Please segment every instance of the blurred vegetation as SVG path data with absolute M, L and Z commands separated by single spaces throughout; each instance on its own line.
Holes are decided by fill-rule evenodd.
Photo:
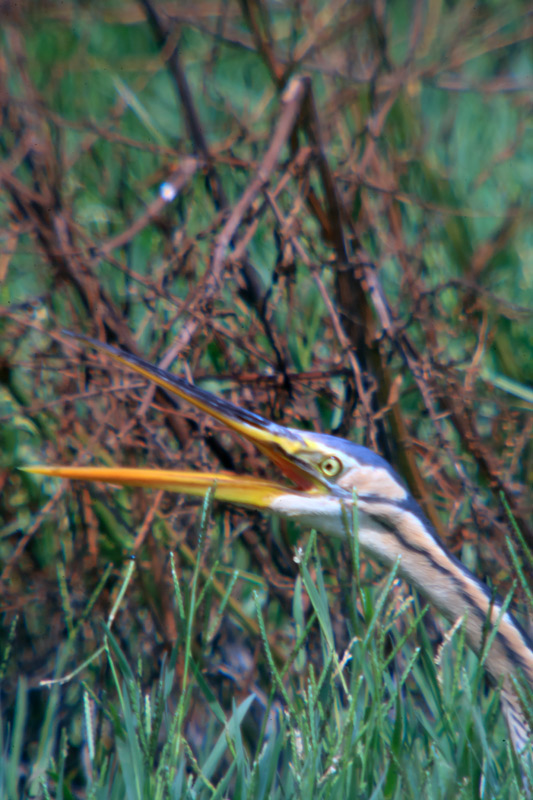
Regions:
M 18 472 L 16 466 L 38 462 L 210 467 L 262 474 L 268 467 L 257 454 L 190 409 L 109 366 L 90 360 L 61 333 L 63 328 L 100 337 L 159 362 L 166 357 L 204 386 L 288 425 L 339 434 L 380 451 L 399 469 L 449 548 L 505 597 L 516 579 L 506 541 L 514 540 L 518 566 L 533 538 L 530 485 L 533 477 L 533 233 L 532 16 L 528 2 L 265 2 L 117 3 L 2 3 L 0 171 L 0 436 L 1 726 L 0 796 L 8 798 L 275 797 L 521 797 L 521 770 L 510 748 L 498 701 L 458 629 L 447 642 L 442 623 L 390 575 L 363 559 L 357 572 L 349 547 L 313 537 L 289 524 L 218 506 L 212 512 L 180 497 L 57 482 Z M 512 604 L 526 628 L 527 559 Z M 247 205 L 238 205 L 261 168 L 263 178 Z M 166 203 L 159 188 L 170 183 L 178 192 Z

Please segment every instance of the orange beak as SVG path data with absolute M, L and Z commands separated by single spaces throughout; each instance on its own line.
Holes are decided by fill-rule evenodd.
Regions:
M 327 489 L 298 458 L 297 453 L 307 446 L 305 434 L 279 425 L 193 385 L 165 370 L 161 369 L 138 357 L 88 337 L 69 334 L 106 354 L 114 361 L 141 375 L 170 392 L 188 401 L 256 445 L 261 452 L 268 456 L 295 485 L 294 489 L 269 481 L 253 477 L 226 473 L 191 472 L 178 470 L 142 469 L 115 467 L 39 466 L 23 467 L 27 472 L 75 480 L 98 481 L 114 485 L 162 489 L 201 497 L 215 484 L 215 498 L 232 503 L 258 509 L 270 509 L 274 501 L 287 494 L 302 497 L 326 493 Z

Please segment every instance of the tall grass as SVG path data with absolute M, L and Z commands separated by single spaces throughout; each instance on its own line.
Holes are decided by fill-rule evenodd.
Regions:
M 159 678 L 146 684 L 141 660 L 130 665 L 112 629 L 116 617 L 126 612 L 134 562 L 127 563 L 109 617 L 100 623 L 100 643 L 90 660 L 64 676 L 69 640 L 58 655 L 56 679 L 31 689 L 24 675 L 19 680 L 14 714 L 9 723 L 4 715 L 1 727 L 0 796 L 9 800 L 22 797 L 157 800 L 165 798 L 411 798 L 484 797 L 508 799 L 523 797 L 521 768 L 511 750 L 499 711 L 498 692 L 486 687 L 478 659 L 465 648 L 464 627 L 455 626 L 436 653 L 425 626 L 425 608 L 420 608 L 417 599 L 400 590 L 394 567 L 377 588 L 353 585 L 347 590 L 345 624 L 350 638 L 344 653 L 339 650 L 316 535 L 311 532 L 304 550 L 299 551 L 292 612 L 293 641 L 283 665 L 273 656 L 264 617 L 269 598 L 253 594 L 263 651 L 260 659 L 269 675 L 269 692 L 246 691 L 224 711 L 207 675 L 209 639 L 204 636 L 201 607 L 210 595 L 215 572 L 200 569 L 211 506 L 207 496 L 198 525 L 198 552 L 190 581 L 174 572 L 174 609 L 179 635 L 171 654 L 159 659 Z M 27 711 L 30 693 L 41 693 L 44 711 L 40 726 L 28 731 Z M 65 720 L 61 706 L 69 692 L 81 697 L 77 721 Z M 221 621 L 228 613 L 226 596 L 209 606 L 208 619 Z M 107 673 L 106 690 L 94 690 L 89 675 L 95 667 Z M 321 654 L 310 659 L 310 635 L 316 628 Z

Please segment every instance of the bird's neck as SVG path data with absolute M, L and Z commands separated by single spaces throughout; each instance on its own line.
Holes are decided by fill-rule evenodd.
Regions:
M 359 539 L 362 549 L 382 562 L 393 564 L 400 556 L 399 573 L 412 584 L 452 623 L 463 617 L 468 644 L 476 653 L 480 653 L 489 634 L 487 619 L 498 628 L 486 659 L 486 668 L 496 681 L 503 677 L 506 683 L 520 672 L 524 674 L 533 690 L 533 644 L 509 612 L 502 613 L 501 601 L 492 597 L 487 587 L 460 562 L 447 551 L 415 502 L 407 506 L 378 500 L 359 498 Z

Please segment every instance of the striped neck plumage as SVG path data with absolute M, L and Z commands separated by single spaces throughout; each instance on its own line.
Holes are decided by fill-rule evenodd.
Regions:
M 462 619 L 469 645 L 478 655 L 485 654 L 485 667 L 496 683 L 502 683 L 502 703 L 513 741 L 518 751 L 531 746 L 531 733 L 520 706 L 515 688 L 515 681 L 524 681 L 533 692 L 533 643 L 511 613 L 503 609 L 501 600 L 492 595 L 487 586 L 475 576 L 456 558 L 448 552 L 418 505 L 411 496 L 401 500 L 387 500 L 371 495 L 362 496 L 358 500 L 360 514 L 359 536 L 361 547 L 377 558 L 391 563 L 400 556 L 399 573 L 453 624 Z M 486 655 L 484 650 L 490 636 L 492 641 Z M 492 637 L 491 630 L 497 628 Z

